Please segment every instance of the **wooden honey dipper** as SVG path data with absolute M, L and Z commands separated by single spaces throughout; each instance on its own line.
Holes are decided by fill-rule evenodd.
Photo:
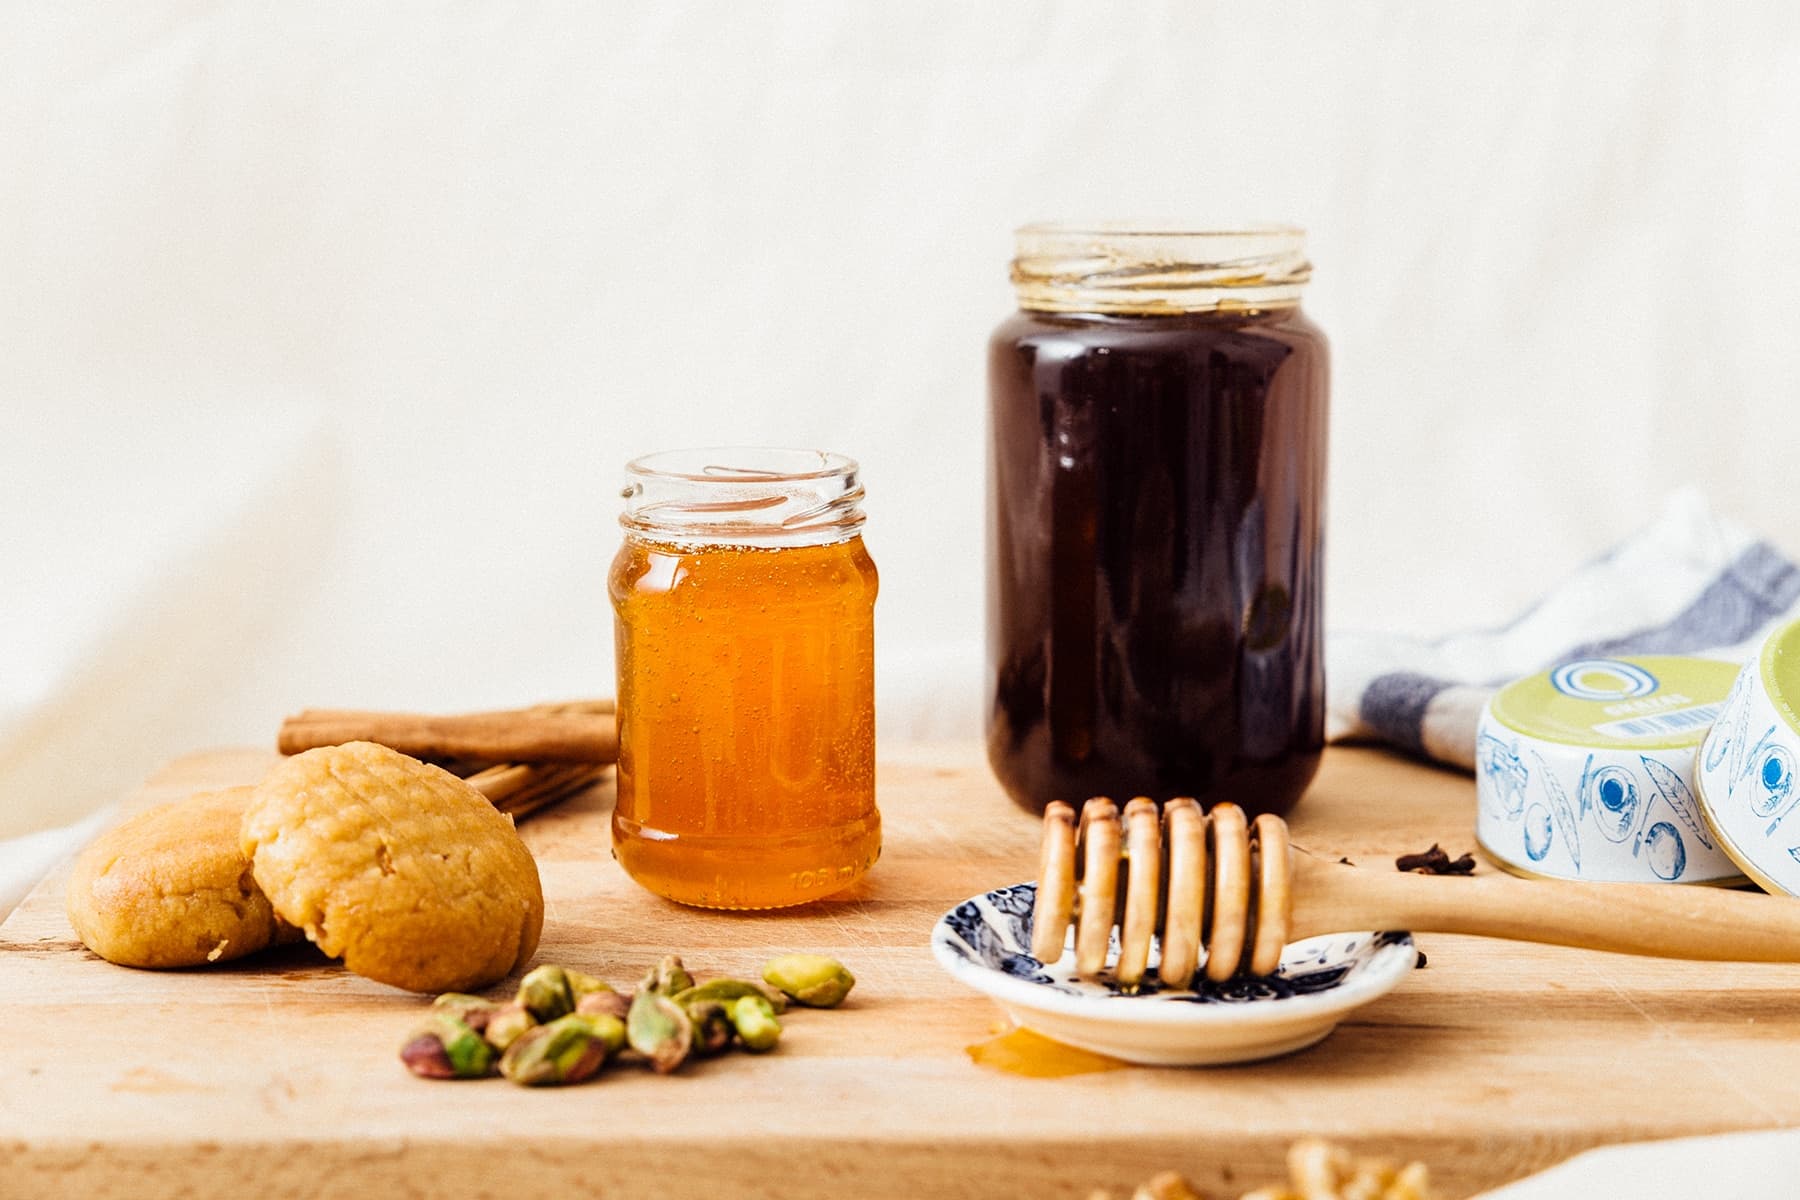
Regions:
M 1403 929 L 1476 935 L 1654 956 L 1716 961 L 1800 962 L 1800 904 L 1792 898 L 1692 886 L 1524 880 L 1500 874 L 1458 879 L 1368 870 L 1318 857 L 1290 843 L 1285 821 L 1267 813 L 1251 822 L 1235 804 L 1219 803 L 1206 815 L 1194 799 L 1181 798 L 1162 805 L 1140 796 L 1120 811 L 1109 798 L 1087 800 L 1077 828 L 1074 808 L 1058 801 L 1046 808 L 1030 950 L 1035 959 L 1049 964 L 1062 958 L 1069 924 L 1075 923 L 1075 973 L 1091 977 L 1102 972 L 1116 918 L 1121 946 L 1113 978 L 1128 991 L 1143 983 L 1153 934 L 1162 932 L 1158 977 L 1168 988 L 1189 988 L 1205 948 L 1204 975 L 1221 983 L 1238 973 L 1273 974 L 1289 941 L 1341 931 Z

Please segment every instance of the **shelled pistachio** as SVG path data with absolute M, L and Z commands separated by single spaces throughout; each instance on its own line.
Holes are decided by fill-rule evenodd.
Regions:
M 715 1000 L 704 1000 L 684 1006 L 694 1029 L 694 1053 L 705 1056 L 720 1053 L 729 1047 L 736 1033 L 726 1003 Z
M 517 999 L 539 1022 L 549 1022 L 574 1011 L 575 1003 L 568 972 L 561 966 L 547 964 L 535 968 L 526 974 L 519 985 Z
M 616 994 L 611 985 L 598 977 L 572 969 L 565 969 L 565 975 L 569 985 L 570 993 L 577 1011 L 583 999 L 591 995 L 600 994 Z
M 596 1075 L 609 1057 L 624 1044 L 625 1028 L 616 1018 L 602 1015 L 569 1014 L 528 1030 L 514 1040 L 500 1060 L 500 1072 L 512 1082 L 527 1086 L 554 1086 L 580 1083 Z
M 623 1020 L 627 1017 L 632 997 L 609 989 L 607 990 L 590 992 L 578 998 L 576 1005 L 576 1012 L 585 1014 L 608 1015 Z
M 487 1024 L 499 1006 L 483 997 L 462 993 L 444 993 L 435 998 L 431 1011 L 459 1019 L 475 1032 L 483 1032 Z
M 538 1021 L 525 1006 L 516 1002 L 511 1002 L 494 1009 L 487 1019 L 484 1031 L 485 1038 L 496 1051 L 503 1052 L 523 1034 L 538 1025 Z
M 648 970 L 635 994 L 622 994 L 601 978 L 555 964 L 542 964 L 523 977 L 513 1000 L 498 1001 L 460 992 L 437 996 L 425 1020 L 401 1047 L 401 1058 L 413 1073 L 430 1078 L 474 1078 L 498 1072 L 526 1086 L 567 1085 L 594 1077 L 607 1060 L 628 1045 L 660 1074 L 674 1071 L 691 1057 L 722 1053 L 736 1041 L 756 1054 L 775 1048 L 783 1032 L 779 1015 L 787 1010 L 789 997 L 814 1008 L 839 1005 L 856 981 L 838 960 L 809 954 L 782 955 L 765 965 L 763 981 L 726 977 L 697 982 L 677 955 L 669 954 Z
M 745 995 L 760 995 L 767 999 L 778 1014 L 786 1010 L 789 1003 L 785 994 L 763 982 L 721 977 L 698 984 L 678 993 L 673 997 L 677 1002 L 687 1006 L 706 1001 L 731 1002 Z
M 412 1073 L 426 1078 L 443 1079 L 479 1078 L 491 1073 L 495 1052 L 485 1039 L 457 1017 L 441 1012 L 431 1014 L 403 1045 L 399 1056 Z
M 782 1027 L 770 1003 L 761 995 L 747 994 L 732 1002 L 729 1010 L 732 1023 L 745 1047 L 752 1052 L 765 1052 L 774 1048 L 780 1038 Z
M 686 1010 L 665 995 L 647 988 L 635 994 L 627 1019 L 627 1037 L 632 1048 L 645 1057 L 659 1074 L 666 1074 L 678 1068 L 688 1057 L 694 1042 L 694 1025 Z
M 823 1008 L 836 1007 L 845 999 L 855 984 L 855 977 L 839 960 L 822 955 L 795 953 L 780 956 L 769 961 L 764 967 L 762 974 L 765 981 L 803 1005 Z
M 673 996 L 696 985 L 693 977 L 685 968 L 679 955 L 666 955 L 646 975 L 640 985 L 640 991 L 652 991 L 668 996 Z

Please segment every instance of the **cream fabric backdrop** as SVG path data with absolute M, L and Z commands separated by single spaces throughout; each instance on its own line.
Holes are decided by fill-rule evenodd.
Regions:
M 1430 630 L 1495 620 L 1649 513 L 1672 485 L 1699 482 L 1722 508 L 1786 542 L 1800 503 L 1786 480 L 1800 319 L 1800 10 L 1789 4 L 1042 4 L 238 5 L 4 5 L 0 49 L 0 833 L 74 817 L 191 746 L 267 740 L 284 711 L 312 703 L 467 708 L 610 690 L 611 634 L 603 577 L 614 546 L 618 466 L 634 452 L 696 442 L 798 443 L 844 449 L 867 464 L 871 546 L 881 566 L 881 727 L 884 738 L 973 735 L 981 719 L 983 340 L 1006 311 L 1010 228 L 1053 215 L 1261 216 L 1305 223 L 1318 271 L 1307 304 L 1335 341 L 1330 623 Z

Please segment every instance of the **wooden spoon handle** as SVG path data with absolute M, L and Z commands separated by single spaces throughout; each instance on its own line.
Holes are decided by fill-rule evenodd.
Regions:
M 1714 961 L 1800 962 L 1800 904 L 1795 899 L 1696 886 L 1523 880 L 1501 875 L 1456 879 L 1337 866 L 1296 855 L 1293 938 L 1360 929 L 1403 929 L 1467 934 L 1644 955 Z

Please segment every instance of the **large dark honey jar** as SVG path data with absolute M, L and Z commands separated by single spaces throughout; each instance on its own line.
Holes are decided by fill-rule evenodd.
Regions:
M 1039 225 L 1019 230 L 1012 274 L 1021 309 L 998 328 L 990 341 L 989 586 L 989 756 L 995 772 L 1013 798 L 1029 808 L 1096 795 L 1229 799 L 1256 813 L 1289 811 L 1316 771 L 1323 741 L 1324 695 L 1320 632 L 1328 383 L 1327 340 L 1299 307 L 1309 270 L 1301 230 L 1282 228 L 1187 233 L 1155 227 Z

